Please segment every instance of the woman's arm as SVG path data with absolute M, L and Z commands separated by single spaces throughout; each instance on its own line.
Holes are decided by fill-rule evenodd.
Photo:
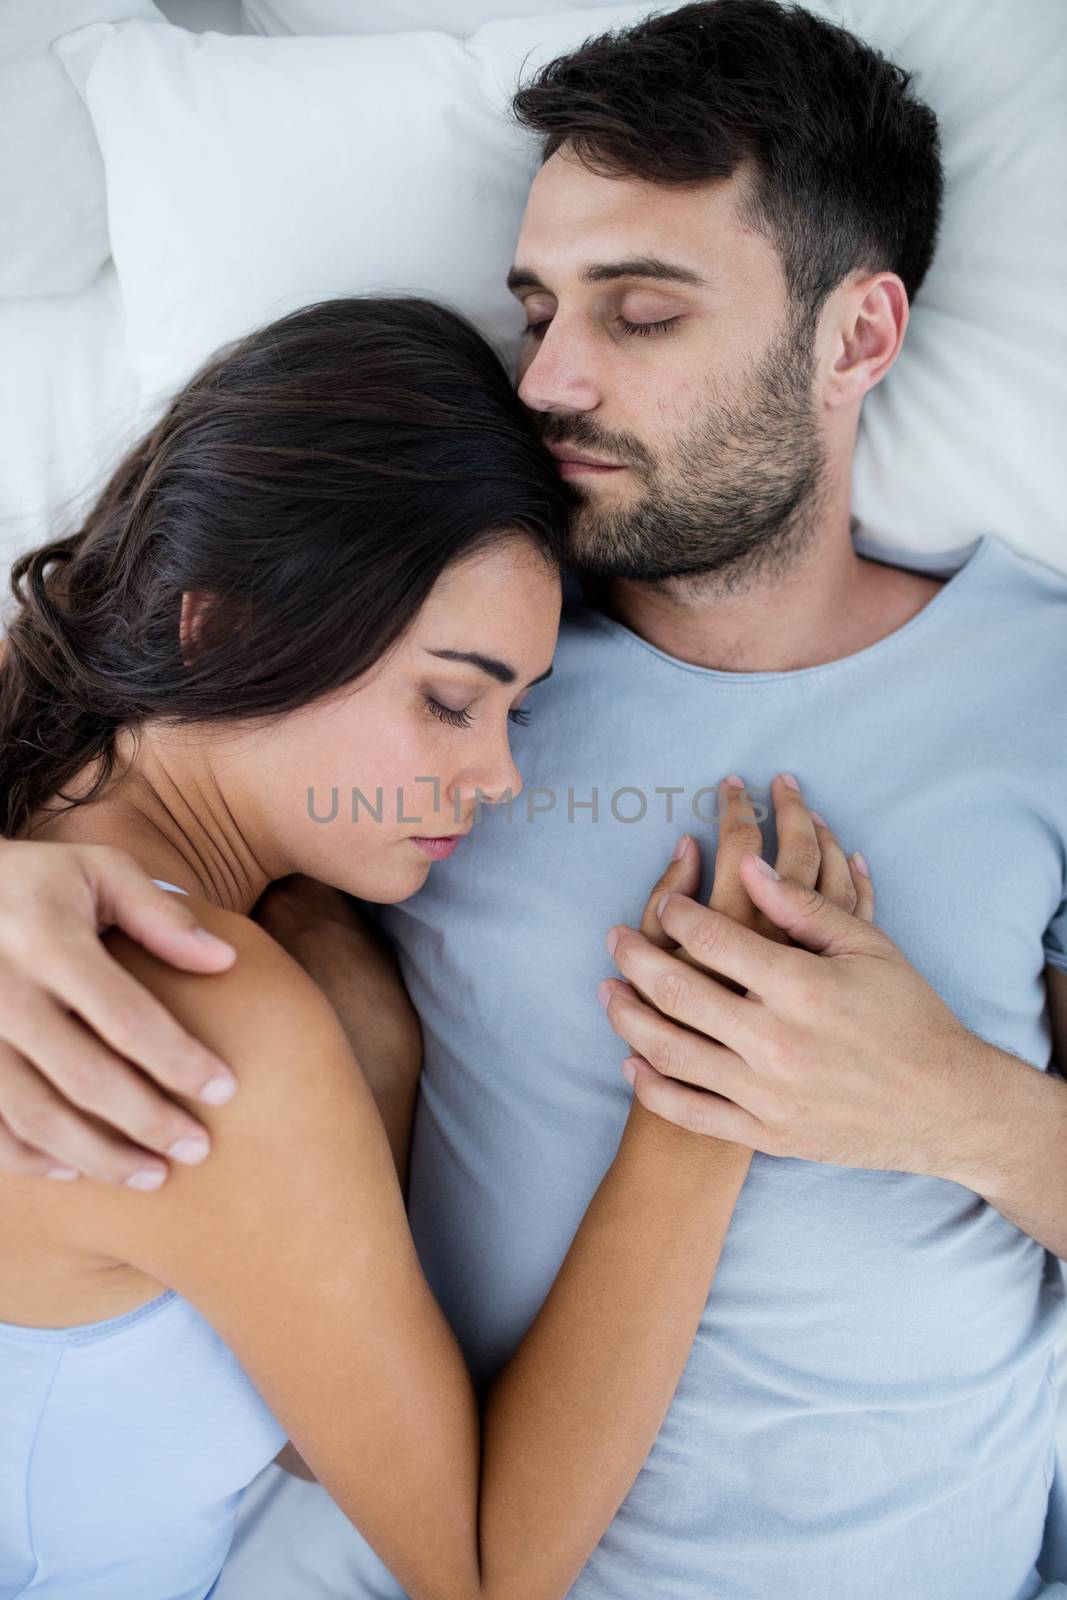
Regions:
M 364 919 L 354 901 L 344 893 L 300 874 L 272 883 L 255 908 L 255 920 L 305 969 L 332 1005 L 370 1089 L 388 1137 L 401 1187 L 406 1195 L 412 1120 L 422 1060 L 421 1028 L 394 955 Z M 292 1475 L 314 1483 L 317 1477 L 289 1440 L 274 1461 Z
M 646 1454 L 686 1355 L 741 1174 L 724 1172 L 703 1141 L 636 1110 L 573 1246 L 558 1284 L 523 1345 L 533 1359 L 486 1425 L 484 1467 L 498 1483 L 480 1514 L 482 1432 L 478 1406 L 461 1352 L 419 1268 L 385 1131 L 334 1012 L 316 986 L 260 929 L 208 907 L 196 907 L 206 924 L 238 945 L 235 968 L 217 978 L 198 980 L 168 969 L 120 934 L 106 936 L 117 958 L 234 1066 L 242 1087 L 229 1106 L 205 1112 L 216 1145 L 210 1162 L 176 1170 L 161 1191 L 143 1194 L 86 1181 L 42 1191 L 72 1245 L 134 1265 L 189 1298 L 230 1346 L 310 1468 L 415 1600 L 509 1600 L 563 1596 Z M 584 1495 L 557 1529 L 557 1478 L 572 1474 Z M 495 1506 L 522 1531 L 512 1561 L 494 1527 Z M 530 1493 L 525 1454 L 530 1446 L 547 1471 Z M 600 1328 L 614 1341 L 596 1356 Z M 528 1552 L 543 1542 L 549 1547 L 529 1565 Z M 631 1358 L 616 1345 L 632 1341 Z
M 658 1434 L 699 1326 L 738 1194 L 751 1161 L 752 1150 L 693 1135 L 688 1146 L 662 1138 L 666 1125 L 634 1100 L 617 1155 L 582 1220 L 566 1259 L 532 1327 L 491 1390 L 485 1411 L 480 1504 L 480 1595 L 522 1600 L 561 1596 L 567 1592 L 627 1493 Z
M 354 900 L 343 892 L 298 874 L 271 885 L 255 908 L 255 920 L 304 968 L 331 1002 L 372 1093 L 390 1144 L 402 1189 L 406 1192 L 412 1122 L 424 1048 L 418 1016 L 408 996 L 395 954 L 365 918 Z
M 216 1147 L 211 1162 L 178 1171 L 157 1194 L 137 1194 L 94 1183 L 58 1186 L 48 1200 L 83 1247 L 139 1266 L 190 1299 L 225 1339 L 320 1480 L 416 1600 L 545 1600 L 565 1594 L 626 1491 L 653 1441 L 688 1353 L 751 1152 L 689 1134 L 633 1107 L 616 1157 L 594 1197 L 544 1307 L 490 1395 L 483 1429 L 460 1350 L 419 1268 L 383 1126 L 333 1010 L 304 973 L 253 923 L 200 907 L 206 924 L 239 946 L 234 969 L 207 980 L 169 970 L 122 936 L 108 936 L 120 960 L 236 1068 L 242 1090 L 225 1110 L 208 1112 Z

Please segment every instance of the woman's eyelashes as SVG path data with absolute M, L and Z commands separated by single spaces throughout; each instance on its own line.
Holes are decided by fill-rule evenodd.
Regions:
M 457 710 L 444 705 L 430 696 L 426 696 L 426 704 L 431 713 L 451 726 L 458 727 L 469 727 L 473 720 L 470 715 L 469 708 Z
M 431 713 L 443 721 L 454 727 L 468 728 L 474 723 L 468 707 L 457 710 L 444 705 L 431 696 L 426 696 L 426 704 Z M 530 719 L 530 713 L 522 708 L 517 708 L 508 711 L 509 720 L 519 724 L 527 724 Z

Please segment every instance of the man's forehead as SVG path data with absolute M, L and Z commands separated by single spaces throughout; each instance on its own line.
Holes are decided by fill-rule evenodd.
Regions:
M 681 188 L 630 178 L 603 177 L 558 153 L 548 160 L 534 179 L 516 246 L 513 288 L 536 287 L 528 278 L 546 278 L 549 271 L 588 283 L 603 282 L 627 275 L 706 287 L 716 278 L 715 261 L 732 234 L 741 231 L 734 214 L 737 185 L 735 178 Z M 628 262 L 634 270 L 621 270 Z

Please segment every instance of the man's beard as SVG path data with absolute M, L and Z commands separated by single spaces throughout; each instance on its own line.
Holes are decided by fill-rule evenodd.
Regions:
M 787 570 L 804 549 L 812 528 L 826 461 L 813 402 L 814 328 L 811 319 L 792 318 L 732 405 L 710 407 L 689 434 L 678 439 L 666 460 L 657 460 L 634 435 L 606 436 L 584 414 L 542 414 L 537 425 L 545 443 L 564 443 L 627 465 L 644 490 L 629 508 L 611 510 L 573 479 L 574 502 L 569 535 L 568 559 L 578 572 L 593 577 L 616 577 L 649 581 L 717 574 L 732 588 L 759 575 Z

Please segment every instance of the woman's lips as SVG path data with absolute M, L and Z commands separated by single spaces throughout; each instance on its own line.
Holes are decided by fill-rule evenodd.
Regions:
M 446 859 L 453 854 L 465 835 L 439 837 L 412 836 L 412 842 L 426 854 L 433 859 Z

